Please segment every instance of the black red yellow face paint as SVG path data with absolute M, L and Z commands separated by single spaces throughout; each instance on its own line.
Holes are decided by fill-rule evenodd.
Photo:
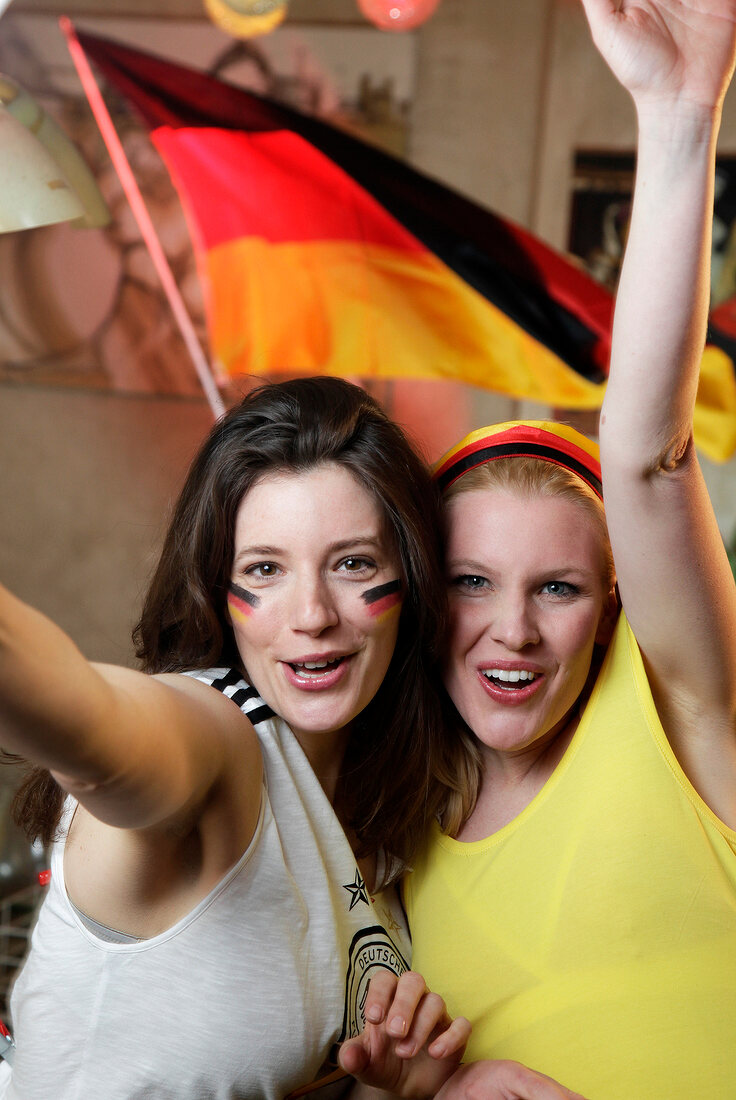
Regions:
M 397 579 L 367 590 L 360 595 L 370 616 L 379 622 L 402 605 L 402 582 Z M 246 621 L 260 604 L 260 597 L 232 582 L 228 586 L 227 604 L 232 620 L 241 622 Z
M 247 620 L 251 615 L 254 609 L 258 607 L 260 603 L 260 598 L 254 594 L 231 582 L 228 590 L 227 603 L 231 617 L 234 622 Z
M 402 600 L 402 583 L 398 579 L 372 588 L 362 593 L 362 598 L 366 605 L 369 615 L 379 621 L 400 607 Z

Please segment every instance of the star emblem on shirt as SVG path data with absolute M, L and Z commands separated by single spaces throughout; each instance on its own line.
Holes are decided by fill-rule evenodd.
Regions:
M 401 927 L 394 917 L 390 910 L 384 906 L 380 911 L 383 919 L 384 927 L 390 932 L 401 932 Z
M 355 880 L 349 884 L 343 884 L 342 888 L 347 890 L 351 895 L 349 910 L 350 911 L 361 901 L 368 905 L 369 903 L 366 887 L 359 870 L 356 868 Z

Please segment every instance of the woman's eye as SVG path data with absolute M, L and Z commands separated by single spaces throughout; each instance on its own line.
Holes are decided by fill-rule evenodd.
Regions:
M 488 584 L 487 579 L 481 576 L 469 574 L 467 575 L 460 575 L 452 579 L 451 585 L 473 591 L 485 588 Z
M 270 578 L 275 576 L 279 573 L 279 568 L 275 563 L 267 562 L 260 562 L 248 567 L 245 571 L 245 575 L 257 578 Z
M 577 594 L 578 590 L 576 587 L 568 582 L 556 581 L 549 581 L 542 587 L 542 591 L 546 594 L 557 597 L 571 597 Z
M 341 562 L 338 568 L 350 573 L 361 573 L 368 570 L 375 569 L 375 563 L 367 559 L 358 557 L 348 557 Z

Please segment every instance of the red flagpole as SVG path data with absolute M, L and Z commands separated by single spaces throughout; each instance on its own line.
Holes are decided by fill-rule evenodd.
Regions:
M 141 233 L 159 277 L 215 419 L 219 419 L 225 412 L 225 406 L 214 379 L 210 365 L 203 352 L 192 323 L 123 148 L 89 64 L 69 18 L 64 15 L 59 22 L 80 80 Z

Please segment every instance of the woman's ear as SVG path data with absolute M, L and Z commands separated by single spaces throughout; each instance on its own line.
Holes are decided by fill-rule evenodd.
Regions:
M 600 645 L 607 646 L 610 641 L 617 618 L 620 607 L 620 603 L 618 597 L 617 588 L 614 584 L 610 589 L 605 600 L 598 626 L 595 639 L 596 644 Z

